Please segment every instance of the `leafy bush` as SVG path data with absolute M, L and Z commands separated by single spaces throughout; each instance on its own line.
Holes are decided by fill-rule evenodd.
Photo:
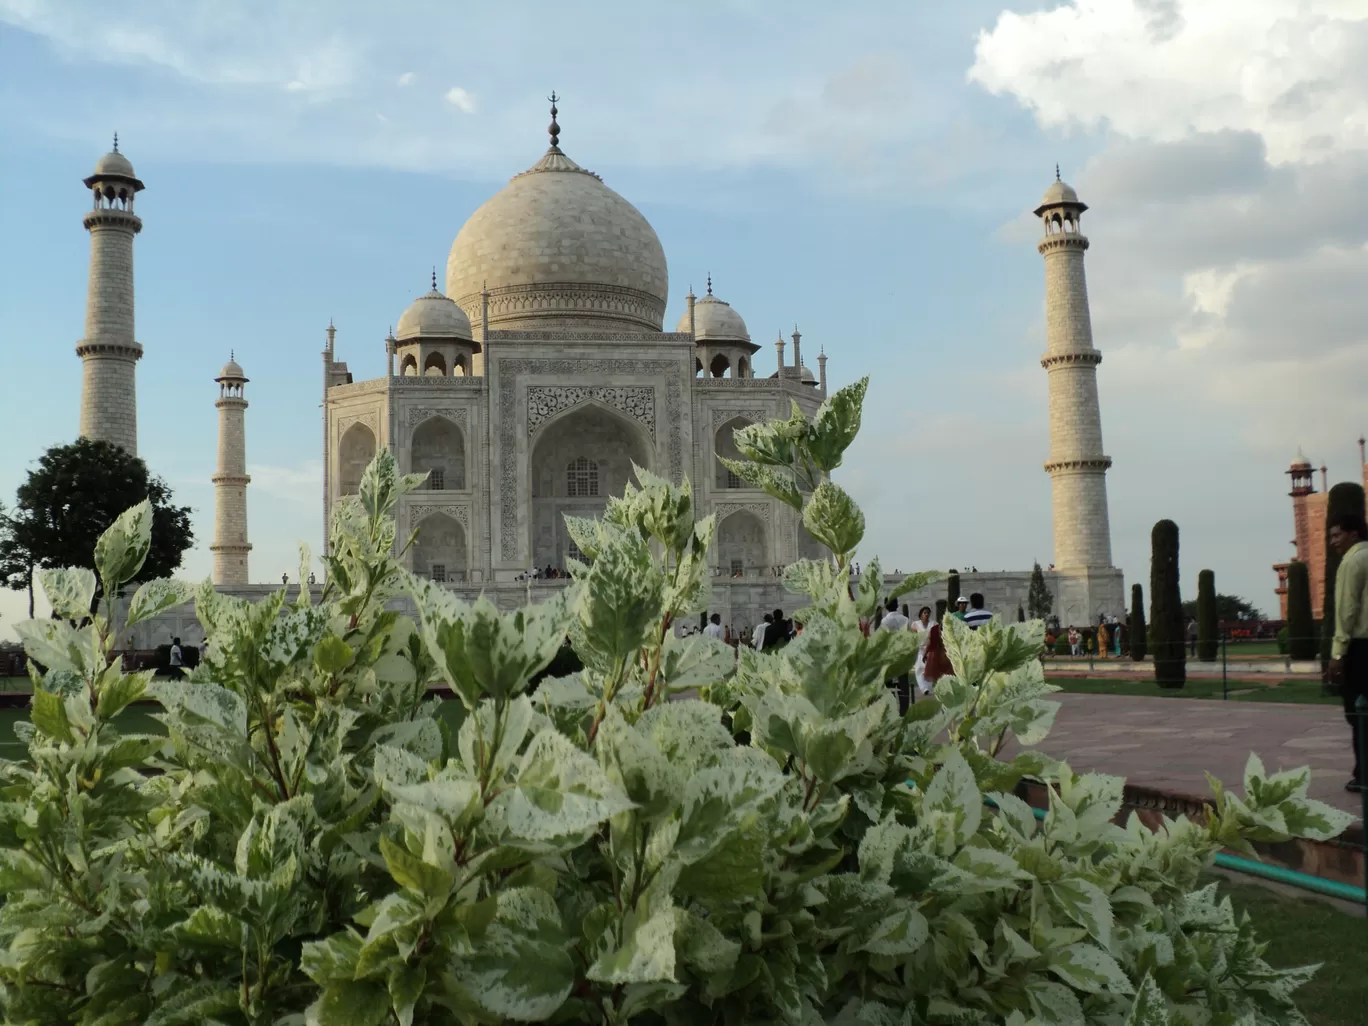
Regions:
M 1156 683 L 1161 687 L 1182 688 L 1186 678 L 1186 651 L 1179 585 L 1179 530 L 1177 525 L 1168 519 L 1155 523 L 1152 533 L 1150 647 Z
M 1275 640 L 1278 653 L 1286 655 L 1290 653 L 1289 638 L 1289 627 L 1283 626 L 1276 631 Z
M 1280 645 L 1279 650 L 1298 660 L 1312 660 L 1318 657 L 1319 641 L 1313 616 L 1308 565 L 1299 561 L 1293 561 L 1287 567 L 1287 625 L 1279 631 Z M 1287 644 L 1281 643 L 1285 635 Z
M 1063 632 L 1055 639 L 1053 652 L 1057 655 L 1070 655 L 1072 651 L 1068 637 L 1067 632 Z
M 864 384 L 834 394 L 815 415 L 740 429 L 735 473 L 791 504 L 834 557 L 789 567 L 785 584 L 808 600 L 801 635 L 773 656 L 671 629 L 706 605 L 713 517 L 695 522 L 692 493 L 646 473 L 596 521 L 567 521 L 590 565 L 573 565 L 574 584 L 544 604 L 507 613 L 407 574 L 395 557 L 394 505 L 415 484 L 383 451 L 331 521 L 328 582 L 317 606 L 278 592 L 259 604 L 166 580 L 140 586 L 125 618 L 131 625 L 192 597 L 210 643 L 191 679 L 164 681 L 118 671 L 111 609 L 82 624 L 97 583 L 88 569 L 44 571 L 41 582 L 60 618 L 20 626 L 29 655 L 51 667 L 35 684 L 32 722 L 19 725 L 29 758 L 0 764 L 0 868 L 7 900 L 0 912 L 0 1004 L 6 1022 L 300 1024 L 555 1022 L 689 1024 L 1175 1023 L 1300 1022 L 1290 995 L 1311 974 L 1267 967 L 1249 922 L 1196 880 L 1221 847 L 1339 832 L 1350 818 L 1307 798 L 1307 771 L 1271 775 L 1251 756 L 1242 798 L 1219 788 L 1207 820 L 1116 826 L 1123 781 L 1073 770 L 1032 748 L 1001 758 L 1009 734 L 1028 747 L 1043 741 L 1055 714 L 1040 662 L 1043 624 L 942 625 L 953 672 L 902 716 L 884 682 L 911 669 L 918 639 L 908 632 L 859 632 L 880 598 L 876 564 L 851 589 L 848 567 L 865 528 L 858 507 L 829 477 L 857 431 Z M 100 539 L 96 561 L 107 595 L 137 574 L 150 547 L 147 504 L 131 509 Z M 143 697 L 159 701 L 169 738 L 121 734 L 115 717 Z M 568 633 L 583 670 L 543 681 L 533 702 L 527 683 L 554 659 Z M 1011 791 L 1026 775 L 1049 784 L 1051 809 L 1042 823 Z M 452 688 L 462 713 L 450 729 L 426 694 L 434 683 Z M 707 700 L 669 700 L 698 687 Z
M 1045 619 L 1049 617 L 1053 608 L 1053 597 L 1046 584 L 1043 571 L 1039 563 L 1035 561 L 1028 587 L 1027 604 L 1031 619 Z

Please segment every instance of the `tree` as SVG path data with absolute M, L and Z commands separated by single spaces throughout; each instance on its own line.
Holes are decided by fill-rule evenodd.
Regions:
M 937 599 L 936 603 L 935 618 L 937 623 L 942 622 L 946 613 L 948 606 L 946 599 Z
M 1132 605 L 1128 632 L 1130 656 L 1135 661 L 1144 661 L 1147 650 L 1147 629 L 1144 611 L 1143 586 L 1137 582 L 1132 585 Z
M 1291 659 L 1308 660 L 1318 658 L 1319 640 L 1316 635 L 1313 617 L 1309 578 L 1309 569 L 1305 563 L 1294 561 L 1287 566 L 1287 616 L 1288 654 Z
M 1218 621 L 1225 622 L 1244 620 L 1259 621 L 1265 619 L 1263 611 L 1247 600 L 1239 596 L 1216 593 L 1215 598 L 1215 605 Z M 1193 599 L 1184 602 L 1182 607 L 1185 620 L 1199 620 L 1197 599 Z
M 1198 634 L 1197 645 L 1197 659 L 1210 662 L 1216 659 L 1218 651 L 1218 623 L 1214 571 L 1207 569 L 1199 571 L 1198 580 L 1197 621 Z
M 1340 557 L 1328 543 L 1329 523 L 1343 513 L 1356 513 L 1362 516 L 1365 512 L 1365 494 L 1362 485 L 1351 482 L 1341 482 L 1331 487 L 1327 496 L 1325 525 L 1321 528 L 1325 532 L 1324 601 L 1321 619 L 1321 642 L 1320 655 L 1323 670 L 1328 669 L 1332 639 L 1334 634 L 1335 586 Z
M 1046 584 L 1043 570 L 1037 561 L 1033 567 L 1027 594 L 1027 609 L 1031 619 L 1047 619 L 1053 611 L 1053 597 Z
M 1018 622 L 1026 622 L 1026 614 L 1023 606 L 1019 602 L 1017 614 L 1018 612 Z
M 1162 687 L 1179 688 L 1184 687 L 1186 672 L 1186 655 L 1181 597 L 1179 585 L 1179 528 L 1171 520 L 1162 520 L 1156 523 L 1152 531 L 1151 596 L 1150 638 L 1156 684 Z
M 173 506 L 171 491 L 162 479 L 150 476 L 144 461 L 112 443 L 82 438 L 71 444 L 52 447 L 39 458 L 38 465 L 18 489 L 15 513 L 5 519 L 4 536 L 0 541 L 0 573 L 6 586 L 18 591 L 29 586 L 32 612 L 31 570 L 47 568 L 82 567 L 94 569 L 93 545 L 124 510 L 148 498 L 152 505 L 153 542 L 139 578 L 145 580 L 168 576 L 181 565 L 182 555 L 194 542 L 189 508 Z
M 955 607 L 960 594 L 960 577 L 957 571 L 952 570 L 948 575 L 947 584 L 947 608 L 953 610 Z

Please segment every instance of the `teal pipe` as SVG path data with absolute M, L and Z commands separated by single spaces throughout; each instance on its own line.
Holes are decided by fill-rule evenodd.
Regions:
M 1221 852 L 1214 856 L 1215 865 L 1228 870 L 1262 878 L 1312 892 L 1363 905 L 1368 905 L 1368 892 L 1365 888 L 1329 880 L 1282 867 Z M 1032 812 L 1038 820 L 1044 820 L 1047 811 L 1033 807 Z M 991 806 L 997 805 L 989 797 L 984 801 Z

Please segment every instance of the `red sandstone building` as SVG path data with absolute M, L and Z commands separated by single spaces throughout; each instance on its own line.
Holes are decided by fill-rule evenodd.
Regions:
M 1313 616 L 1321 619 L 1325 595 L 1324 567 L 1326 554 L 1325 523 L 1327 496 L 1327 467 L 1320 467 L 1321 490 L 1317 493 L 1313 479 L 1314 471 L 1309 460 L 1299 451 L 1296 459 L 1287 471 L 1292 483 L 1290 495 L 1292 499 L 1294 524 L 1294 559 L 1307 564 Z M 1275 592 L 1279 598 L 1280 618 L 1285 620 L 1287 616 L 1287 562 L 1272 566 L 1279 579 Z M 1361 473 L 1364 485 L 1368 489 L 1368 459 L 1365 455 L 1365 438 L 1359 438 Z

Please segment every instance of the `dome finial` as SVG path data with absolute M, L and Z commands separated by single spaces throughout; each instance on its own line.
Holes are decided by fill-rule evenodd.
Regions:
M 437 291 L 437 280 L 436 278 L 435 265 L 432 270 L 431 279 L 431 286 L 433 291 Z
M 116 130 L 113 135 L 113 152 L 117 153 L 119 152 L 118 145 L 118 135 Z
M 235 350 L 230 347 L 230 361 L 235 361 Z
M 707 295 L 712 295 L 712 285 L 710 272 L 708 272 L 706 282 Z
M 554 89 L 548 98 L 551 104 L 551 121 L 548 127 L 548 131 L 550 136 L 550 146 L 552 150 L 559 151 L 558 142 L 560 128 L 556 119 L 558 112 L 556 105 L 558 98 Z
M 1060 167 L 1058 163 L 1056 163 L 1056 180 L 1057 182 L 1061 181 Z

